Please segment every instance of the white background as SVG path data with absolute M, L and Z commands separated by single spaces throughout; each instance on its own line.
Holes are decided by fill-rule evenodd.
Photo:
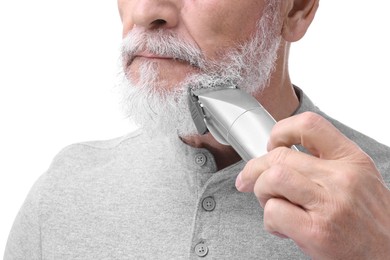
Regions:
M 70 0 L 64 1 L 42 0 L 0 0 L 0 179 L 0 249 L 2 254 L 13 221 L 30 188 L 38 177 L 47 169 L 52 159 L 63 147 L 76 142 L 99 139 L 107 139 L 125 134 L 133 128 L 120 111 L 114 85 L 116 76 L 121 36 L 121 25 L 117 12 L 116 1 L 98 0 Z M 315 21 L 304 39 L 292 46 L 290 68 L 292 81 L 302 88 L 321 109 L 332 116 L 390 146 L 388 115 L 390 101 L 388 95 L 390 67 L 389 10 L 390 4 L 383 0 L 323 0 Z

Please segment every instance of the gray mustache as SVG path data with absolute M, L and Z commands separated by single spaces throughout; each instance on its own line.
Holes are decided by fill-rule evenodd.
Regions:
M 148 31 L 144 31 L 140 29 L 134 28 L 129 33 L 123 40 L 122 43 L 121 53 L 124 64 L 130 64 L 133 60 L 135 55 L 144 51 L 146 51 L 152 54 L 171 57 L 178 60 L 186 62 L 193 66 L 200 68 L 204 67 L 205 63 L 205 60 L 201 50 L 195 45 L 187 42 L 179 38 L 175 33 L 164 30 Z

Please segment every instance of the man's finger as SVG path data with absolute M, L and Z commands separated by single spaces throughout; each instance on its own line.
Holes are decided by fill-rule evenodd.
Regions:
M 312 225 L 310 215 L 304 210 L 297 206 L 292 204 L 286 200 L 277 198 L 274 198 L 269 200 L 265 206 L 264 211 L 264 227 L 267 232 L 283 237 L 287 237 L 295 241 L 296 244 L 302 248 L 303 246 L 309 244 L 307 240 L 310 229 Z
M 306 112 L 301 114 L 287 118 L 278 122 L 274 127 L 272 131 L 268 145 L 268 149 L 271 150 L 281 146 L 289 147 L 295 144 L 300 144 L 308 150 L 314 156 L 324 159 L 339 159 L 348 156 L 356 150 L 356 145 L 348 139 L 336 128 L 328 121 L 316 113 Z
M 323 163 L 319 162 L 319 159 L 310 155 L 290 149 L 286 147 L 280 147 L 282 148 L 275 149 L 263 156 L 249 161 L 237 178 L 236 185 L 237 189 L 242 192 L 253 192 L 254 186 L 257 180 L 262 173 L 272 167 L 278 165 L 285 166 L 292 170 L 296 171 L 313 180 L 320 176 L 320 178 L 325 170 Z
M 323 197 L 323 187 L 309 179 L 309 178 L 287 167 L 277 165 L 265 171 L 257 180 L 254 188 L 254 192 L 262 207 L 264 207 L 269 199 L 276 198 L 282 198 L 306 210 L 312 210 L 320 204 Z

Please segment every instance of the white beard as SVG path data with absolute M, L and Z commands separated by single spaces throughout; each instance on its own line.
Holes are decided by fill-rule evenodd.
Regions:
M 182 60 L 199 68 L 201 72 L 197 72 L 190 75 L 182 82 L 175 86 L 167 86 L 165 82 L 158 81 L 157 64 L 152 62 L 141 63 L 138 80 L 134 80 L 124 72 L 121 75 L 122 81 L 121 86 L 123 93 L 123 104 L 126 115 L 135 123 L 143 128 L 150 136 L 163 135 L 172 135 L 187 136 L 197 134 L 188 106 L 187 98 L 189 86 L 197 88 L 213 88 L 217 86 L 228 86 L 233 83 L 245 91 L 252 94 L 260 92 L 267 86 L 277 58 L 277 53 L 280 43 L 280 37 L 277 32 L 278 24 L 279 5 L 271 4 L 265 9 L 263 17 L 258 24 L 258 30 L 251 40 L 227 52 L 219 61 L 206 61 L 198 48 L 179 39 L 176 35 L 166 34 L 162 31 L 152 32 L 143 32 L 133 29 L 123 41 L 122 53 L 123 65 L 131 62 L 134 53 L 139 50 L 147 50 L 153 54 L 166 55 Z

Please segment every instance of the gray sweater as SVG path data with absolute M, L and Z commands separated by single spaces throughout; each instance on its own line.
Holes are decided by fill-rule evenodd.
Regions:
M 6 248 L 4 259 L 196 259 L 200 257 L 219 259 L 303 259 L 307 258 L 291 240 L 283 239 L 273 236 L 264 231 L 262 222 L 263 214 L 262 209 L 253 194 L 241 193 L 235 189 L 235 178 L 245 164 L 241 161 L 218 172 L 212 154 L 204 149 L 198 149 L 185 145 L 176 137 L 148 137 L 140 130 L 123 137 L 112 140 L 75 144 L 66 148 L 56 156 L 47 172 L 40 177 L 32 188 L 13 225 Z M 323 115 L 374 159 L 388 186 L 390 182 L 390 149 L 330 118 L 319 110 L 299 89 L 301 104 L 296 112 L 313 111 Z

